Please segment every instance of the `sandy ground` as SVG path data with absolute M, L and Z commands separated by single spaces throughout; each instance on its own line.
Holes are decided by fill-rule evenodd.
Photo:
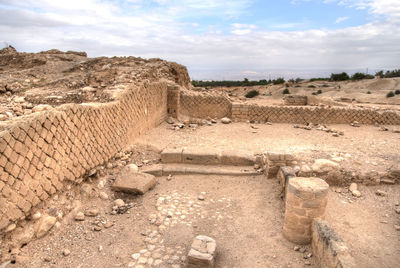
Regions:
M 255 153 L 270 152 L 286 152 L 294 154 L 303 161 L 310 161 L 317 158 L 328 158 L 339 155 L 343 156 L 347 154 L 347 159 L 340 164 L 348 170 L 368 170 L 383 171 L 400 162 L 400 133 L 383 132 L 374 126 L 363 126 L 356 128 L 346 125 L 330 125 L 328 126 L 344 132 L 344 136 L 336 137 L 329 133 L 318 131 L 314 129 L 310 131 L 301 129 L 295 129 L 292 124 L 275 124 L 271 125 L 261 124 L 237 123 L 226 125 L 219 123 L 212 126 L 203 126 L 195 128 L 187 128 L 180 130 L 172 130 L 170 126 L 165 123 L 153 129 L 146 135 L 140 138 L 136 143 L 150 145 L 160 150 L 169 147 L 188 147 L 192 146 L 206 148 L 212 148 L 250 151 Z
M 48 235 L 21 248 L 17 262 L 9 267 L 172 267 L 184 267 L 186 256 L 193 238 L 199 234 L 211 236 L 217 240 L 217 258 L 216 267 L 294 267 L 316 267 L 315 258 L 304 259 L 305 254 L 310 252 L 310 246 L 304 247 L 305 253 L 294 251 L 294 245 L 283 238 L 282 233 L 284 209 L 277 180 L 268 180 L 264 176 L 242 177 L 192 175 L 188 176 L 174 176 L 171 181 L 164 177 L 159 177 L 157 186 L 143 196 L 137 196 L 115 193 L 109 189 L 120 168 L 117 164 L 100 172 L 100 177 L 89 182 L 94 192 L 105 191 L 109 197 L 108 201 L 97 197 L 83 199 L 81 211 L 95 208 L 100 211 L 97 217 L 85 217 L 84 221 L 74 221 L 75 212 L 65 213 L 60 226 L 52 229 Z M 326 157 L 346 153 L 352 155 L 346 160 L 350 166 L 359 161 L 358 167 L 385 168 L 398 160 L 399 134 L 378 131 L 377 127 L 365 126 L 358 128 L 343 125 L 334 127 L 345 132 L 344 137 L 333 137 L 327 133 L 314 130 L 310 131 L 295 129 L 290 125 L 278 124 L 270 125 L 258 125 L 252 129 L 248 123 L 237 123 L 225 125 L 219 123 L 213 126 L 204 126 L 193 129 L 171 130 L 169 124 L 163 124 L 138 140 L 132 155 L 123 162 L 144 165 L 159 163 L 159 154 L 144 148 L 189 147 L 226 148 L 256 152 L 286 150 L 308 157 Z M 400 252 L 400 232 L 395 230 L 394 225 L 400 225 L 400 219 L 393 209 L 400 200 L 400 185 L 371 187 L 359 186 L 362 196 L 359 200 L 351 196 L 345 188 L 331 187 L 326 218 L 347 244 L 359 267 L 398 267 Z M 42 209 L 42 213 L 58 213 L 80 198 L 81 186 L 75 186 L 69 190 L 56 196 Z M 120 198 L 132 206 L 127 213 L 112 215 L 113 200 Z M 387 197 L 379 197 L 374 194 L 378 188 L 388 193 Z M 206 200 L 199 200 L 199 195 L 203 195 Z
M 342 193 L 330 192 L 326 218 L 330 224 L 340 235 L 343 238 L 356 262 L 358 267 L 372 268 L 377 267 L 393 268 L 399 267 L 400 259 L 400 232 L 395 229 L 394 225 L 400 225 L 400 215 L 396 213 L 394 209 L 400 201 L 400 185 L 391 186 L 383 185 L 370 187 L 360 186 L 359 188 L 363 195 L 361 199 L 354 198 L 348 193 Z M 388 193 L 387 197 L 377 196 L 374 192 L 379 189 Z
M 305 81 L 298 83 L 287 83 L 278 85 L 231 87 L 217 87 L 208 89 L 212 91 L 222 91 L 227 92 L 232 100 L 237 101 L 242 101 L 250 103 L 256 103 L 262 105 L 283 105 L 282 97 L 284 96 L 283 91 L 287 88 L 290 94 L 311 96 L 319 90 L 322 92 L 316 96 L 321 99 L 322 103 L 334 105 L 352 105 L 347 102 L 342 102 L 341 98 L 345 98 L 353 101 L 353 105 L 366 104 L 371 104 L 374 106 L 397 109 L 400 102 L 400 94 L 390 98 L 385 97 L 390 91 L 394 92 L 400 89 L 400 78 L 391 78 L 377 79 L 367 79 L 356 81 L 333 82 L 323 81 L 315 81 L 313 82 Z M 245 98 L 245 94 L 252 90 L 256 90 L 261 94 L 253 98 Z
M 236 268 L 249 267 L 304 267 L 305 260 L 302 253 L 293 250 L 294 245 L 283 238 L 281 230 L 283 223 L 283 203 L 281 199 L 277 180 L 266 180 L 264 176 L 242 177 L 198 176 L 175 176 L 170 182 L 164 177 L 159 178 L 157 187 L 143 196 L 135 197 L 127 195 L 116 195 L 128 202 L 132 202 L 133 206 L 129 214 L 109 215 L 111 201 L 90 200 L 84 204 L 84 208 L 100 208 L 100 216 L 80 222 L 73 221 L 52 232 L 48 236 L 21 249 L 22 254 L 26 256 L 26 263 L 10 266 L 13 267 L 136 267 L 139 263 L 132 258 L 132 254 L 143 252 L 140 258 L 153 259 L 164 259 L 166 255 L 168 259 L 158 266 L 144 265 L 146 267 L 183 267 L 182 257 L 186 255 L 195 236 L 201 234 L 213 237 L 217 242 L 217 257 L 216 267 Z M 152 215 L 157 213 L 158 201 L 161 197 L 166 199 L 160 206 L 175 213 L 170 219 L 170 224 L 163 233 L 158 232 L 159 228 L 148 220 Z M 93 223 L 96 219 L 113 222 L 114 226 L 108 229 L 103 228 L 100 232 L 93 231 Z M 147 239 L 153 231 L 157 231 L 151 242 Z M 309 267 L 316 267 L 314 258 L 311 258 Z M 71 252 L 69 256 L 63 256 L 62 252 L 67 249 Z M 205 201 L 197 200 L 200 194 L 204 195 Z M 186 216 L 183 220 L 179 214 Z M 143 250 L 152 253 L 147 255 Z M 308 245 L 305 249 L 310 252 Z

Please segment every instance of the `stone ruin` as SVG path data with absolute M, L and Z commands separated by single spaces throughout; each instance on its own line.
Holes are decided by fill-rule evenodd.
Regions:
M 49 51 L 37 54 L 21 53 L 8 49 L 0 52 L 0 68 L 11 68 L 14 77 L 34 70 L 40 74 L 47 62 L 57 61 L 62 71 L 54 75 L 53 80 L 42 82 L 39 78 L 17 82 L 3 76 L 0 81 L 1 91 L 15 106 L 11 107 L 4 99 L 0 137 L 0 231 L 3 237 L 9 236 L 17 226 L 22 226 L 33 217 L 32 210 L 71 183 L 78 184 L 97 167 L 104 164 L 121 150 L 132 144 L 135 139 L 161 123 L 168 117 L 196 122 L 217 118 L 229 117 L 234 121 L 307 124 L 349 124 L 356 121 L 362 124 L 400 125 L 400 115 L 393 111 L 379 111 L 371 109 L 333 107 L 307 107 L 307 98 L 302 96 L 289 96 L 285 98 L 286 106 L 264 106 L 231 102 L 227 95 L 192 91 L 188 74 L 183 66 L 158 60 L 144 60 L 135 58 L 87 59 L 84 53 Z M 296 159 L 290 154 L 269 152 L 255 157 L 237 152 L 205 152 L 183 148 L 161 152 L 162 163 L 217 165 L 258 165 L 259 171 L 247 171 L 231 169 L 209 169 L 207 174 L 234 175 L 264 174 L 268 178 L 278 178 L 281 184 L 285 204 L 284 237 L 297 244 L 312 244 L 313 252 L 322 267 L 355 267 L 344 242 L 323 219 L 327 202 L 328 185 L 324 180 L 313 177 L 297 177 L 298 171 L 293 170 Z M 195 174 L 200 171 L 194 167 L 171 166 L 160 165 L 146 170 L 133 181 L 122 176 L 114 184 L 115 190 L 142 194 L 154 186 L 154 177 L 169 174 Z M 188 255 L 188 267 L 213 267 L 216 243 L 212 238 L 197 236 Z M 57 221 L 52 216 L 42 221 L 35 236 L 40 239 Z M 33 93 L 23 95 L 32 88 L 46 88 L 59 86 L 59 91 L 49 92 L 47 96 Z M 71 91 L 81 91 L 80 97 L 71 102 Z M 124 204 L 116 204 L 116 213 L 123 208 Z M 65 67 L 63 62 L 74 62 Z M 399 183 L 399 177 L 394 177 L 395 182 Z

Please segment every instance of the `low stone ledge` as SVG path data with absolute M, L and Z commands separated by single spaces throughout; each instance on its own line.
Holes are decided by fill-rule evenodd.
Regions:
M 256 158 L 254 154 L 250 152 L 246 151 L 219 150 L 206 150 L 199 148 L 166 148 L 161 153 L 161 157 L 162 163 L 184 163 L 188 164 L 209 165 L 221 165 L 244 166 L 253 166 L 256 162 Z
M 344 242 L 332 228 L 328 224 L 326 221 L 319 219 L 315 219 L 312 223 L 312 247 L 313 253 L 317 260 L 319 267 L 324 268 L 354 268 L 356 267 L 354 258 L 350 254 L 348 249 Z

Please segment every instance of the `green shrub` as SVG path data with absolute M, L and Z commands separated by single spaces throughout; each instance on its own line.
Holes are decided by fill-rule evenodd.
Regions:
M 278 78 L 274 80 L 273 79 L 273 84 L 276 85 L 285 83 L 285 82 L 284 78 Z
M 387 71 L 386 72 L 384 76 L 386 78 L 400 77 L 400 69 L 395 69 L 397 70 Z
M 371 94 L 371 91 L 367 91 L 367 94 Z
M 322 90 L 320 88 L 317 92 L 317 94 L 322 94 Z
M 349 75 L 345 72 L 341 72 L 343 73 L 335 74 L 332 73 L 330 79 L 332 81 L 345 81 L 350 79 Z
M 385 96 L 388 98 L 396 96 L 394 95 L 396 94 L 392 91 L 391 91 Z
M 312 78 L 311 77 L 310 82 L 319 81 L 328 81 L 331 79 L 329 78 Z
M 385 71 L 381 70 L 377 72 L 376 72 L 375 76 L 377 76 L 381 78 L 385 77 L 384 76 L 384 72 Z
M 312 95 L 318 95 L 317 92 L 312 92 Z
M 400 90 L 395 90 L 395 94 L 398 95 L 400 94 Z
M 259 95 L 259 91 L 257 90 L 252 90 L 248 92 L 247 92 L 245 96 L 247 98 L 252 98 Z
M 295 86 L 296 88 L 301 87 L 300 85 L 297 85 Z
M 327 84 L 323 84 L 322 87 L 326 87 L 325 88 L 330 86 Z
M 284 89 L 282 93 L 285 94 L 290 94 L 290 92 L 288 88 L 287 88 L 285 89 Z
M 375 76 L 367 74 L 356 72 L 358 73 L 352 74 L 354 75 L 350 78 L 353 80 L 371 79 L 375 78 L 373 77 Z
M 308 88 L 315 88 L 317 87 L 313 85 L 309 85 Z

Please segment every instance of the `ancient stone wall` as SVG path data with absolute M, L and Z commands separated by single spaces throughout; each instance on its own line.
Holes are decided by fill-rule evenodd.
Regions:
M 230 117 L 231 115 L 232 105 L 229 99 L 225 96 L 213 93 L 201 92 L 196 92 L 185 90 L 181 90 L 180 95 L 180 114 L 186 116 L 197 118 L 205 118 L 209 117 L 214 118 Z
M 307 105 L 308 101 L 308 100 L 307 96 L 295 95 L 285 95 L 283 99 L 285 105 L 296 106 L 300 106 Z
M 30 212 L 32 208 L 62 189 L 65 181 L 75 181 L 91 169 L 105 162 L 130 143 L 140 134 L 157 125 L 165 119 L 167 112 L 167 83 L 159 82 L 160 83 L 147 84 L 139 88 L 132 88 L 128 91 L 117 101 L 105 104 L 67 104 L 46 112 L 36 113 L 15 123 L 8 129 L 0 133 L 0 232 L 11 223 L 25 218 Z
M 248 104 L 232 103 L 232 119 L 237 120 L 249 120 L 261 122 L 286 123 L 292 123 L 303 124 L 307 123 L 324 124 L 348 124 L 356 121 L 362 124 L 376 124 L 374 123 L 389 125 L 400 125 L 400 116 L 397 112 L 389 111 L 381 112 L 376 110 L 370 109 L 344 108 L 311 107 L 279 106 L 261 106 L 254 104 Z
M 318 262 L 320 267 L 333 268 L 339 267 L 342 268 L 352 268 L 356 267 L 355 262 L 352 256 L 351 256 L 347 247 L 343 241 L 337 234 L 328 224 L 325 220 L 317 219 L 312 222 L 312 247 L 314 255 Z

